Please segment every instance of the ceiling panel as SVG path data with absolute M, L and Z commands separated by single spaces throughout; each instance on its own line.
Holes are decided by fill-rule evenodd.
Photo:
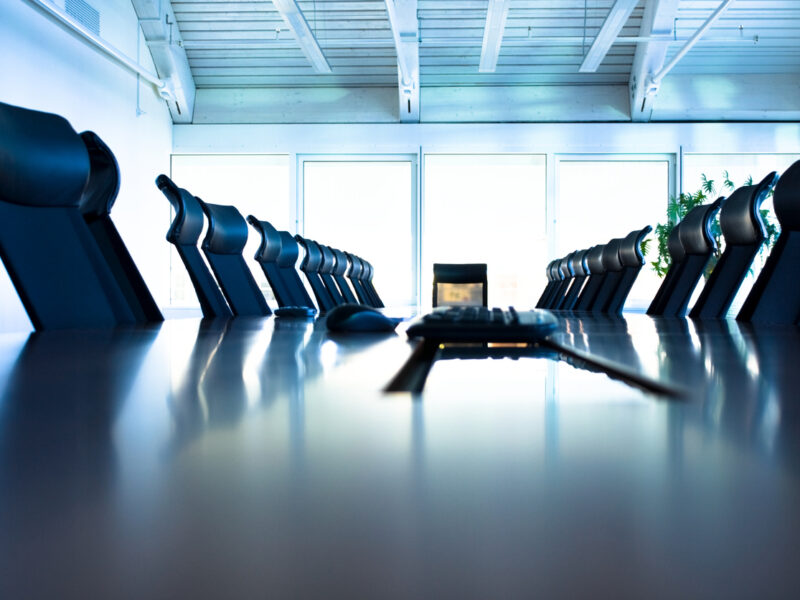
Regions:
M 298 2 L 331 67 L 332 74 L 317 74 L 311 67 L 271 1 L 213 1 L 173 0 L 172 4 L 197 87 L 368 87 L 397 85 L 396 55 L 384 0 L 302 0 Z M 578 68 L 615 0 L 511 0 L 496 72 L 479 74 L 478 69 L 488 0 L 418 0 L 421 87 L 458 86 L 627 85 L 638 39 L 614 44 L 596 73 L 578 73 Z M 693 74 L 716 73 L 800 73 L 800 0 L 737 0 L 699 43 L 678 64 L 673 73 Z M 673 28 L 668 60 L 719 5 L 720 0 L 680 0 Z M 621 38 L 639 38 L 646 0 L 641 0 L 620 34 Z

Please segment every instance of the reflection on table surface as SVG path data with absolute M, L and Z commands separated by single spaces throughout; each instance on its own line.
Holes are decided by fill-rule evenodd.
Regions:
M 330 335 L 321 323 L 275 319 L 175 320 L 151 328 L 0 335 L 0 597 L 135 597 L 438 596 L 489 597 L 578 594 L 630 596 L 793 596 L 800 579 L 794 564 L 800 545 L 797 379 L 800 334 L 793 328 L 751 330 L 729 321 L 706 324 L 634 315 L 626 318 L 565 318 L 557 341 L 623 365 L 684 391 L 681 400 L 665 399 L 551 357 L 438 360 L 421 395 L 380 392 L 413 349 L 404 334 Z

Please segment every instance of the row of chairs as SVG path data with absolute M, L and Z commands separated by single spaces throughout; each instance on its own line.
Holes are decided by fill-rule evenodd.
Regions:
M 791 324 L 800 322 L 800 278 L 796 275 L 800 261 L 800 161 L 796 161 L 780 177 L 773 171 L 759 183 L 738 188 L 727 198 L 722 197 L 711 203 L 694 207 L 672 231 L 667 242 L 671 265 L 646 313 L 655 316 L 685 317 L 693 293 L 717 248 L 710 228 L 718 211 L 721 231 L 725 241 L 725 249 L 714 267 L 688 316 L 701 319 L 725 317 L 753 262 L 766 239 L 766 229 L 760 213 L 761 204 L 772 189 L 774 210 L 782 232 L 736 318 L 741 322 Z M 619 313 L 622 307 L 619 300 L 631 275 L 625 276 L 625 268 L 635 268 L 629 244 L 619 239 L 615 250 L 613 239 L 601 252 L 596 248 L 573 253 L 548 265 L 548 283 L 538 305 L 553 309 Z M 638 246 L 650 227 L 641 230 L 635 247 L 639 261 L 644 263 Z M 601 273 L 602 282 L 594 292 L 590 286 L 595 272 Z M 609 272 L 619 282 L 617 287 L 608 282 Z M 624 240 L 630 240 L 635 231 Z
M 374 307 L 384 306 L 372 283 L 373 269 L 369 262 L 357 256 L 275 228 L 268 222 L 249 215 L 246 220 L 234 206 L 208 203 L 179 187 L 163 173 L 156 180 L 156 184 L 172 205 L 175 215 L 167 234 L 167 240 L 174 245 L 189 275 L 205 317 L 262 316 L 272 313 L 242 255 L 248 236 L 248 223 L 260 234 L 261 243 L 254 257 L 261 267 L 279 306 L 316 308 L 323 313 L 342 303 L 359 303 Z M 305 276 L 317 302 L 316 307 L 296 270 L 302 248 L 303 256 L 299 267 Z M 210 268 L 206 266 L 197 245 L 207 218 L 209 224 L 201 247 Z
M 120 184 L 119 167 L 112 151 L 94 132 L 77 133 L 63 117 L 0 102 L 0 256 L 35 330 L 103 327 L 163 321 L 163 316 L 110 217 Z M 271 312 L 241 255 L 247 238 L 248 226 L 235 207 L 205 204 L 163 177 L 158 179 L 177 212 L 167 238 L 177 246 L 199 298 L 204 316 L 267 315 Z M 355 301 L 373 306 L 383 306 L 372 282 L 373 267 L 366 261 L 282 232 L 274 232 L 269 223 L 251 218 L 251 224 L 262 233 L 262 244 L 257 257 L 281 306 L 314 306 L 295 269 L 300 243 L 306 250 L 301 266 L 313 289 L 322 312 L 340 303 Z M 202 248 L 216 278 L 210 273 L 196 246 L 207 216 L 210 224 Z
M 641 247 L 642 242 L 651 229 L 649 225 L 642 229 L 633 231 L 623 238 L 614 238 L 604 245 L 597 245 L 587 249 L 575 251 L 562 258 L 551 261 L 547 268 L 548 283 L 535 307 L 555 310 L 575 310 L 606 314 L 620 314 L 631 289 L 645 261 Z

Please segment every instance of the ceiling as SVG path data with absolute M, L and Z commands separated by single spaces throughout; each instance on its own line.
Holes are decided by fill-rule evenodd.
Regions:
M 723 0 L 631 0 L 635 6 L 595 72 L 579 72 L 579 68 L 617 0 L 510 0 L 495 72 L 478 72 L 490 0 L 397 0 L 398 7 L 411 5 L 417 24 L 415 43 L 418 59 L 414 94 L 422 92 L 424 116 L 425 97 L 447 89 L 524 87 L 541 96 L 534 88 L 572 88 L 573 94 L 599 86 L 627 89 L 634 79 L 636 53 L 646 54 L 655 14 L 665 52 L 655 66 L 666 64 L 719 6 Z M 385 0 L 298 0 L 298 5 L 332 72 L 319 74 L 306 57 L 293 32 L 272 1 L 172 0 L 171 4 L 198 94 L 206 90 L 270 90 L 398 88 L 398 56 Z M 742 77 L 749 75 L 779 75 L 784 83 L 800 82 L 800 0 L 735 0 L 699 41 L 664 77 L 664 83 L 695 75 Z

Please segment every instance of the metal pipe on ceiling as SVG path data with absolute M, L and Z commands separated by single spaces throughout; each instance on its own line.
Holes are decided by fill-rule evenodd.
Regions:
M 44 0 L 26 0 L 50 18 L 79 36 L 83 40 L 98 49 L 111 59 L 140 76 L 154 86 L 163 98 L 168 99 L 172 97 L 166 82 L 127 56 L 118 49 L 73 19 L 66 13 L 57 7 Z

